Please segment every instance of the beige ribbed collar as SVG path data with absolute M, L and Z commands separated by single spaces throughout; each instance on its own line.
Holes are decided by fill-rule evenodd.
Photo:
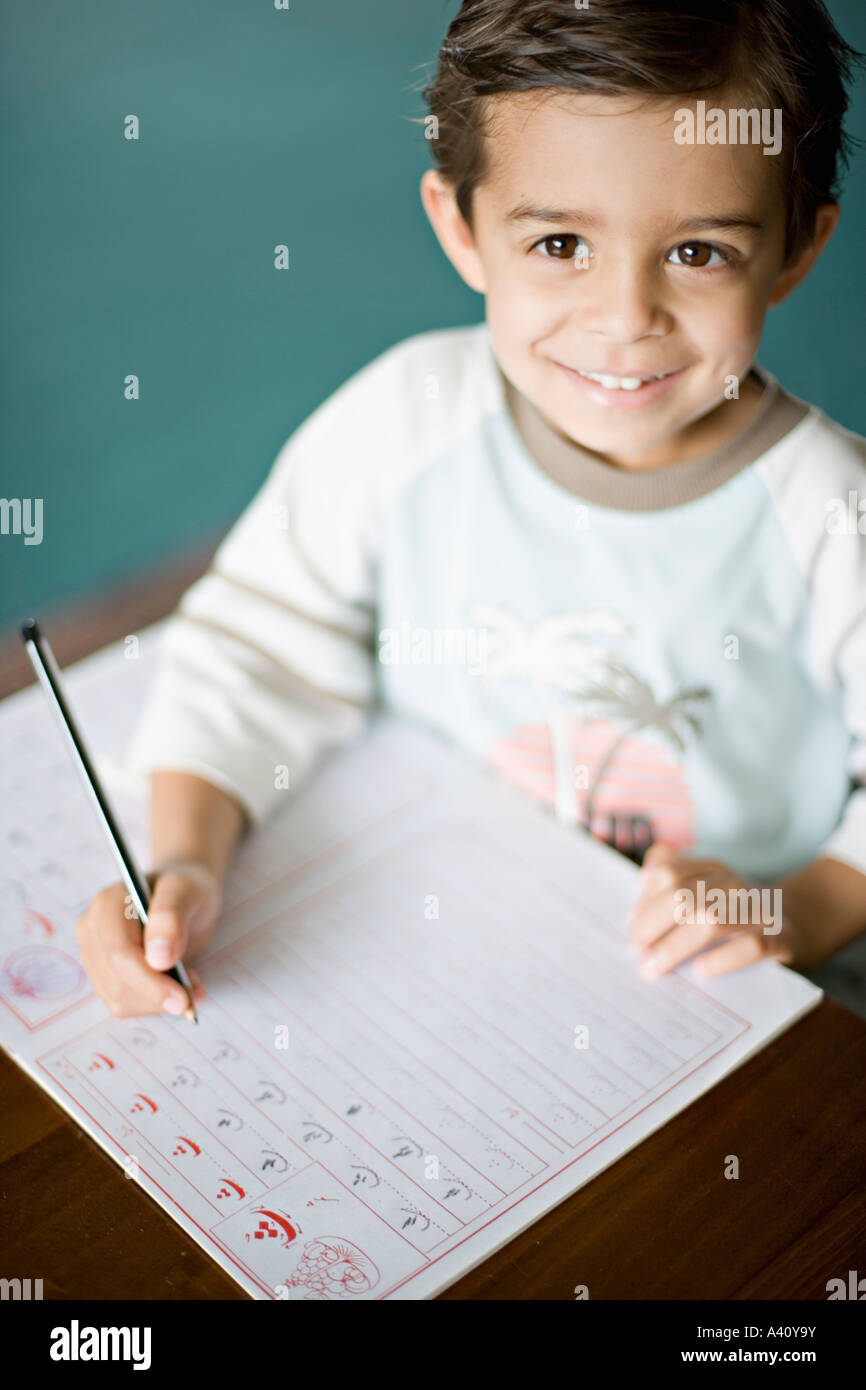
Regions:
M 720 447 L 701 457 L 650 470 L 618 469 L 556 431 L 521 392 L 504 375 L 496 361 L 496 370 L 502 390 L 502 404 L 519 444 L 546 476 L 570 493 L 594 504 L 626 510 L 654 510 L 680 505 L 712 491 L 764 453 L 790 431 L 810 412 L 809 404 L 786 392 L 771 373 L 754 363 L 751 371 L 764 388 L 756 413 L 740 433 Z

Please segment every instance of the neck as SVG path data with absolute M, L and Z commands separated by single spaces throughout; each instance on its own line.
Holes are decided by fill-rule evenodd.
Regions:
M 631 457 L 605 455 L 586 448 L 559 429 L 500 372 L 507 415 L 528 460 L 557 485 L 573 495 L 601 505 L 636 510 L 650 510 L 677 505 L 698 497 L 720 485 L 773 445 L 808 413 L 808 405 L 783 391 L 775 380 L 753 373 L 743 384 L 739 401 L 725 401 L 691 430 L 678 437 L 675 451 L 669 443 L 655 453 Z M 735 416 L 730 407 L 740 406 Z

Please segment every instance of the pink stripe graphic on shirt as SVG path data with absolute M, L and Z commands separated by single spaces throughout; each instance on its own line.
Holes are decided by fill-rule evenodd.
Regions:
M 653 841 L 663 841 L 685 851 L 694 844 L 693 803 L 680 766 L 671 752 L 657 743 L 636 735 L 623 739 L 594 794 L 592 834 L 627 851 L 632 841 L 635 818 L 647 818 Z M 554 804 L 555 784 L 549 731 L 546 725 L 520 725 L 492 746 L 485 761 L 504 781 L 544 804 Z M 576 794 L 580 819 L 585 819 L 589 791 L 608 751 L 622 732 L 622 725 L 602 720 L 594 720 L 574 727 L 570 741 L 571 762 L 576 774 Z

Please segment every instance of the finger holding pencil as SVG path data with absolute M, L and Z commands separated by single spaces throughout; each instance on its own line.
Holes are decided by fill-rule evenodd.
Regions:
M 204 866 L 185 862 L 165 865 L 146 876 L 140 870 L 109 801 L 63 691 L 60 672 L 50 647 L 34 619 L 22 624 L 21 635 L 31 662 L 58 720 L 79 773 L 92 802 L 123 879 L 99 893 L 75 926 L 84 962 L 98 992 L 117 1015 L 158 1012 L 157 993 L 162 990 L 166 1012 L 181 1013 L 197 1024 L 194 998 L 205 995 L 199 981 L 191 978 L 180 956 L 194 935 L 200 945 L 212 929 L 219 911 L 221 894 L 219 880 Z M 178 990 L 167 992 L 154 976 L 158 973 L 171 978 L 186 991 L 186 1001 Z
M 75 924 L 81 958 L 95 989 L 115 1017 L 154 1015 L 162 1012 L 190 1017 L 189 997 L 171 978 L 167 967 L 183 957 L 195 955 L 210 938 L 219 914 L 220 894 L 218 882 L 204 867 L 190 864 L 146 875 L 153 891 L 143 934 L 124 882 L 113 883 L 97 893 Z M 194 969 L 187 967 L 195 1001 L 207 995 Z M 164 955 L 154 949 L 161 945 Z

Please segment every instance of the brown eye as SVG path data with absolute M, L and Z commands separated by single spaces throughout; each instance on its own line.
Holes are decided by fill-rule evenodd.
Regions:
M 710 249 L 706 244 L 700 243 L 686 243 L 676 249 L 684 253 L 685 263 L 695 266 L 701 267 L 707 264 L 710 254 Z
M 574 259 L 577 248 L 577 243 L 582 243 L 583 239 L 575 234 L 554 234 L 544 238 L 537 245 L 545 248 L 544 253 L 547 258 L 557 259 L 566 261 Z M 586 256 L 587 252 L 583 251 L 581 256 Z
M 729 257 L 722 251 L 708 243 L 693 242 L 691 243 L 682 243 L 675 248 L 674 253 L 682 259 L 673 263 L 696 268 L 713 268 L 710 259 L 715 254 L 721 259 L 714 264 L 723 264 L 730 261 Z

